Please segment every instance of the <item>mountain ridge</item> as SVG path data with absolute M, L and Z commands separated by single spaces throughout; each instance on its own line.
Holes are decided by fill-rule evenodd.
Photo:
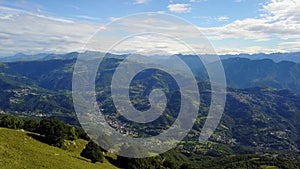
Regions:
M 0 62 L 9 62 L 28 61 L 38 61 L 38 60 L 42 61 L 58 59 L 62 60 L 65 59 L 74 59 L 80 54 L 93 53 L 97 53 L 102 55 L 104 54 L 103 52 L 87 51 L 85 52 L 73 52 L 57 54 L 53 53 L 44 53 L 30 54 L 18 53 L 14 55 L 10 56 L 4 56 L 0 57 Z M 263 53 L 251 54 L 243 54 L 245 53 L 237 54 L 222 54 L 218 55 L 221 60 L 225 60 L 231 58 L 245 58 L 253 60 L 271 59 L 275 62 L 288 61 L 299 63 L 300 61 L 300 52 L 290 52 L 288 53 L 273 53 L 267 54 Z M 133 54 L 124 54 L 120 55 L 116 54 L 108 54 L 111 56 L 128 56 Z M 168 58 L 174 56 L 172 55 L 164 55 L 161 57 L 166 58 Z M 211 56 L 209 54 L 205 55 L 199 54 L 199 56 L 203 57 L 207 57 Z M 190 55 L 176 54 L 179 56 L 188 56 Z M 160 55 L 153 55 L 154 58 L 155 57 L 160 57 Z M 152 56 L 145 56 L 148 57 L 152 57 Z M 142 55 L 140 56 L 144 56 L 146 55 Z M 138 55 L 140 54 L 135 54 Z

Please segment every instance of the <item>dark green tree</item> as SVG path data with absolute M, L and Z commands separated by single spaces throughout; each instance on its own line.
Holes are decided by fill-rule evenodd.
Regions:
M 135 156 L 138 158 L 131 158 L 120 156 L 117 157 L 117 163 L 116 165 L 121 168 L 139 169 L 143 168 L 144 169 L 162 169 L 164 168 L 162 160 L 160 156 L 155 157 L 139 158 L 137 157 L 145 156 L 147 152 L 143 147 L 138 145 L 134 146 L 130 146 L 124 145 L 120 148 L 123 154 L 131 154 L 131 156 Z
M 180 168 L 181 169 L 196 169 L 195 166 L 194 166 L 191 164 L 185 163 L 181 165 Z
M 64 138 L 65 138 L 65 134 L 64 132 L 65 128 L 64 127 L 64 123 L 56 119 L 44 119 L 40 122 L 39 133 L 45 136 L 46 141 L 50 144 L 58 147 L 62 147 Z
M 74 140 L 78 139 L 77 133 L 76 132 L 76 128 L 73 126 L 68 124 L 64 124 L 64 129 L 65 137 L 67 138 L 64 138 L 70 140 Z
M 27 120 L 26 120 L 24 124 L 24 129 L 27 131 L 33 132 L 37 132 L 37 131 L 39 127 L 39 122 L 35 120 L 31 119 Z
M 87 141 L 91 140 L 90 139 L 89 137 L 83 129 L 79 127 L 78 128 L 77 126 L 76 131 L 78 138 L 83 139 Z
M 84 157 L 91 160 L 92 163 L 100 162 L 102 163 L 104 159 L 104 157 L 102 151 L 101 151 L 99 146 L 94 142 L 93 141 L 89 141 L 85 148 L 85 150 L 84 148 L 80 155 L 83 157 Z
M 1 127 L 5 127 L 13 129 L 22 129 L 24 126 L 24 121 L 23 119 L 19 117 L 9 116 L 4 116 L 1 120 L 0 125 Z
M 163 166 L 169 169 L 178 169 L 179 167 L 179 166 L 176 162 L 168 160 L 166 160 L 163 162 Z

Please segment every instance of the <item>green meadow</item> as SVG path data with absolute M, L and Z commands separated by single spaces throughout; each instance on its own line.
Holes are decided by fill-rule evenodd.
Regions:
M 1 169 L 38 169 L 42 168 L 47 169 L 54 169 L 52 168 L 61 169 L 91 169 L 89 168 L 98 169 L 115 169 L 116 167 L 111 164 L 107 161 L 104 161 L 104 163 L 91 163 L 90 160 L 84 158 L 80 156 L 80 153 L 85 146 L 87 141 L 81 139 L 74 141 L 65 141 L 65 150 L 55 147 L 49 145 L 42 142 L 38 141 L 38 135 L 33 133 L 28 132 L 19 130 L 15 130 L 3 128 L 0 128 L 0 159 Z

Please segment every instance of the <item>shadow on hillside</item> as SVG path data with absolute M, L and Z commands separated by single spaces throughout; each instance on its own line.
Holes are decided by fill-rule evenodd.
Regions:
M 69 155 L 70 157 L 78 159 L 86 162 L 90 162 L 90 160 L 83 158 L 75 156 Z
M 120 163 L 119 164 L 117 160 L 112 158 L 113 157 L 106 157 L 108 156 L 104 157 L 108 160 L 108 162 L 115 166 L 119 168 L 122 168 L 121 164 Z
M 46 138 L 37 134 L 29 133 L 25 134 L 27 135 L 38 141 L 48 144 L 46 139 L 44 139 Z

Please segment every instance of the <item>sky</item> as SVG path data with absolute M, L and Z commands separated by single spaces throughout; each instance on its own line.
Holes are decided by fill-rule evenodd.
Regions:
M 184 0 L 111 0 L 107 1 L 91 0 L 53 0 L 49 1 L 41 0 L 0 0 L 0 56 L 7 56 L 22 52 L 26 54 L 45 53 L 63 53 L 82 50 L 86 44 L 95 33 L 105 26 L 111 29 L 115 29 L 116 24 L 113 26 L 106 26 L 112 22 L 124 22 L 124 17 L 133 15 L 139 13 L 151 12 L 161 14 L 162 18 L 154 18 L 162 23 L 164 14 L 178 17 L 183 19 L 202 33 L 213 47 L 216 53 L 220 54 L 259 53 L 294 52 L 300 51 L 300 0 L 294 0 Z M 148 35 L 143 38 L 137 37 L 130 41 L 131 44 L 139 44 L 143 41 L 145 45 L 136 46 L 123 44 L 113 51 L 119 53 L 133 52 L 147 54 L 157 54 L 163 51 L 157 51 L 153 53 L 153 43 L 160 44 L 160 48 L 164 47 L 164 54 L 185 53 L 177 49 L 180 47 L 173 42 L 169 41 L 164 38 L 158 42 L 158 36 L 152 37 Z M 108 33 L 96 44 L 100 46 L 106 42 L 121 38 L 124 34 L 113 31 Z M 168 30 L 176 29 L 177 33 L 182 37 L 190 37 L 192 32 L 187 29 L 183 29 L 179 30 L 180 25 L 176 25 L 176 20 L 168 28 Z M 134 25 L 143 21 L 141 18 L 139 20 L 130 16 L 126 22 L 134 26 L 128 28 L 127 32 L 135 33 L 136 28 Z M 200 43 L 189 40 L 189 45 L 196 48 L 196 53 L 205 53 L 205 49 L 198 50 Z M 147 29 L 156 29 L 157 25 L 148 22 Z M 107 46 L 98 50 L 104 50 L 109 47 Z

